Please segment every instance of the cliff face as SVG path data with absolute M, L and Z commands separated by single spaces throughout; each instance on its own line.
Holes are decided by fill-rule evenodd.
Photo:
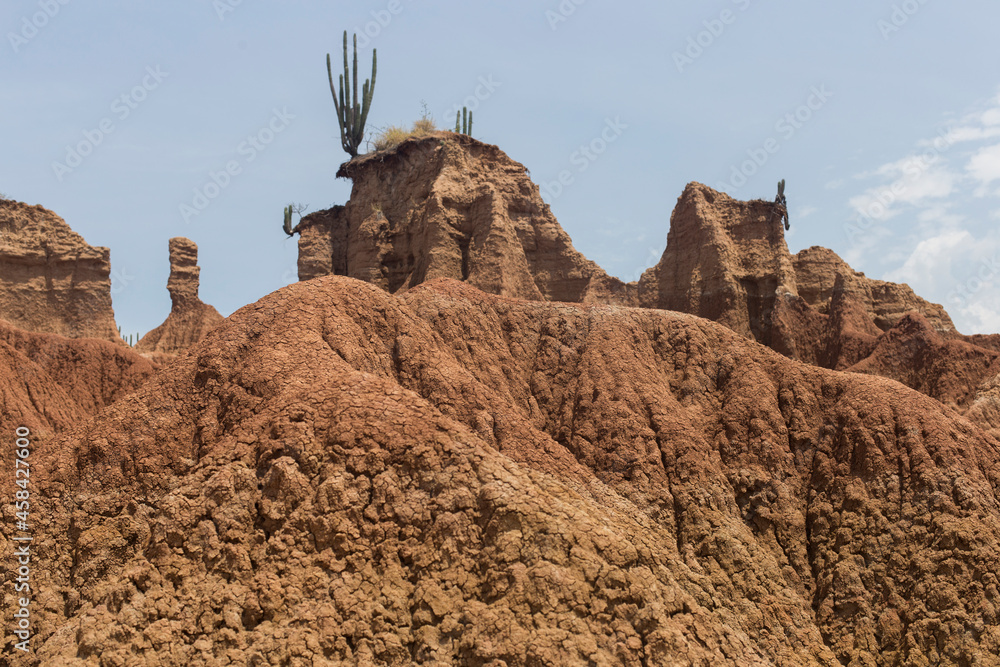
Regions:
M 142 353 L 179 354 L 204 337 L 207 332 L 216 326 L 224 319 L 215 308 L 201 301 L 198 294 L 200 270 L 197 263 L 197 244 L 181 236 L 169 240 L 169 252 L 171 269 L 167 285 L 172 304 L 171 311 L 164 323 L 144 336 L 137 344 L 135 349 Z
M 109 248 L 90 246 L 57 215 L 41 206 L 31 206 L 10 200 L 0 200 L 0 317 L 20 328 L 35 332 L 54 333 L 74 338 L 89 337 L 120 342 L 112 310 Z
M 741 202 L 698 183 L 691 183 L 680 197 L 671 217 L 666 249 L 659 263 L 645 272 L 638 283 L 639 303 L 644 307 L 681 311 L 716 321 L 743 335 L 767 344 L 771 344 L 771 316 L 779 294 L 796 294 L 794 268 L 783 236 L 781 216 L 773 204 L 762 201 Z
M 517 298 L 588 303 L 627 302 L 632 298 L 629 288 L 577 252 L 528 177 L 527 170 L 495 147 L 455 133 L 443 132 L 405 142 L 394 150 L 365 156 L 346 163 L 338 174 L 353 179 L 352 195 L 346 206 L 306 216 L 300 225 L 300 280 L 331 273 L 362 279 L 395 294 L 438 276 L 459 279 L 487 292 Z
M 343 206 L 334 206 L 333 208 L 319 211 L 304 217 L 294 230 L 299 234 L 298 249 L 298 276 L 300 281 L 328 275 L 348 275 L 348 220 Z
M 791 361 L 714 322 L 671 311 L 522 301 L 485 294 L 457 281 L 436 279 L 399 295 L 348 278 L 326 277 L 290 285 L 237 312 L 151 381 L 69 435 L 38 449 L 31 478 L 40 506 L 34 540 L 47 550 L 32 572 L 45 586 L 31 609 L 38 663 L 134 663 L 544 665 L 808 665 L 995 664 L 1000 644 L 1000 442 L 925 395 L 883 378 L 825 370 Z M 13 587 L 2 586 L 4 608 L 12 606 Z M 5 533 L 0 558 L 13 558 Z

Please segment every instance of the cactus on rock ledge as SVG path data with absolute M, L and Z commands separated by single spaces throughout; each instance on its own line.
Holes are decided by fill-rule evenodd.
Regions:
M 780 213 L 782 219 L 783 219 L 786 232 L 790 227 L 787 206 L 787 201 L 784 194 L 785 184 L 785 180 L 783 179 L 778 182 L 778 191 L 775 199 L 775 203 L 778 207 L 776 212 Z

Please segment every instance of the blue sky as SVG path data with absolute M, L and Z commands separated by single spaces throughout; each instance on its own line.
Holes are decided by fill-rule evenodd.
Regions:
M 672 207 L 687 182 L 700 181 L 743 199 L 774 197 L 776 180 L 786 178 L 791 217 L 789 247 L 828 246 L 870 277 L 906 282 L 925 298 L 944 304 L 963 333 L 1000 332 L 1000 51 L 995 34 L 1000 12 L 996 2 L 925 0 L 779 4 L 752 0 L 717 0 L 697 3 L 564 0 L 495 2 L 187 0 L 175 1 L 7 0 L 0 8 L 0 193 L 54 210 L 91 244 L 111 247 L 114 308 L 123 332 L 146 333 L 169 313 L 167 240 L 186 235 L 200 247 L 201 297 L 225 315 L 296 279 L 296 244 L 280 231 L 283 205 L 300 201 L 315 210 L 346 201 L 351 183 L 334 177 L 343 154 L 326 78 L 325 53 L 339 59 L 342 30 L 359 33 L 361 69 L 367 76 L 373 46 L 380 64 L 368 129 L 413 122 L 425 102 L 440 126 L 450 127 L 456 106 L 475 106 L 474 136 L 498 146 L 527 167 L 577 248 L 622 280 L 634 280 L 663 253 Z M 208 204 L 194 216 L 182 212 L 197 203 Z

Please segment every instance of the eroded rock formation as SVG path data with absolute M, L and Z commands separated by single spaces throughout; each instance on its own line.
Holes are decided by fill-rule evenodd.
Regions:
M 716 321 L 743 335 L 767 344 L 771 343 L 771 317 L 777 297 L 785 293 L 795 294 L 795 272 L 784 238 L 780 210 L 772 203 L 758 200 L 747 202 L 735 200 L 704 185 L 691 183 L 680 197 L 671 217 L 666 249 L 658 264 L 644 272 L 638 284 L 640 306 L 685 312 Z
M 886 331 L 897 324 L 907 313 L 918 312 L 935 331 L 947 334 L 956 332 L 954 325 L 942 306 L 928 302 L 914 294 L 911 288 L 906 285 L 871 279 L 853 269 L 831 250 L 815 246 L 799 252 L 792 258 L 798 294 L 812 307 L 823 313 L 828 312 L 834 289 L 850 294 L 880 331 Z M 842 280 L 842 285 L 837 286 L 838 277 Z
M 459 281 L 434 280 L 399 295 L 351 279 L 327 276 L 284 288 L 239 311 L 153 380 L 72 433 L 37 450 L 38 544 L 45 545 L 34 612 L 36 659 L 43 664 L 217 664 L 665 665 L 669 664 L 804 665 L 996 664 L 1000 643 L 1000 442 L 938 402 L 885 378 L 825 370 L 790 360 L 714 322 L 670 311 L 519 301 L 482 293 Z M 0 556 L 9 562 L 11 543 L 4 533 Z M 3 605 L 11 608 L 12 586 L 3 585 Z
M 805 339 L 813 346 L 827 338 L 813 328 L 825 329 L 826 320 L 809 314 L 830 315 L 836 296 L 841 318 L 855 319 L 843 311 L 852 310 L 875 326 L 874 330 L 865 324 L 861 328 L 870 331 L 885 331 L 896 325 L 908 312 L 918 312 L 940 333 L 956 333 L 953 324 L 942 307 L 917 297 L 908 286 L 865 278 L 827 248 L 812 247 L 792 256 L 787 249 L 779 212 L 773 203 L 760 200 L 741 202 L 699 183 L 690 183 L 680 197 L 671 219 L 666 249 L 659 263 L 645 272 L 638 283 L 639 301 L 642 306 L 692 313 L 716 321 L 785 353 L 794 350 L 796 333 L 780 328 L 780 317 L 796 317 L 792 312 L 805 313 L 798 325 L 809 332 Z M 800 351 L 800 356 L 821 358 L 824 354 L 814 349 Z
M 349 203 L 305 217 L 296 230 L 300 235 L 299 273 L 301 281 L 331 274 L 357 277 L 391 292 L 408 289 L 437 275 L 459 279 L 490 293 L 526 299 L 615 304 L 679 311 L 714 320 L 795 360 L 832 369 L 849 369 L 887 375 L 964 410 L 989 376 L 990 365 L 963 364 L 960 374 L 948 371 L 947 353 L 957 352 L 961 341 L 979 350 L 970 354 L 981 360 L 1000 347 L 994 337 L 962 337 L 943 308 L 917 297 L 908 286 L 870 279 L 856 271 L 829 249 L 811 247 L 791 256 L 786 245 L 780 211 L 771 201 L 739 201 L 696 182 L 686 186 L 671 217 L 666 249 L 657 265 L 647 270 L 638 282 L 624 285 L 578 254 L 537 193 L 523 167 L 492 146 L 448 132 L 428 138 L 406 141 L 397 148 L 346 163 L 339 174 L 355 180 Z M 928 329 L 918 337 L 945 355 L 924 368 L 932 377 L 895 370 L 899 364 L 916 360 L 896 342 L 913 339 L 911 316 L 927 323 Z M 944 338 L 954 343 L 939 347 Z
M 203 303 L 199 297 L 199 269 L 197 261 L 197 245 L 187 238 L 176 237 L 169 240 L 170 271 L 167 286 L 172 302 L 171 311 L 164 323 L 144 336 L 134 348 L 141 353 L 155 353 L 167 355 L 179 354 L 201 339 L 224 319 L 213 306 Z
M 31 206 L 11 200 L 0 199 L 0 317 L 17 327 L 30 331 L 58 334 L 74 338 L 91 337 L 120 343 L 112 307 L 110 272 L 110 252 L 108 248 L 90 246 L 56 214 L 40 206 Z
M 490 293 L 523 299 L 598 303 L 624 303 L 632 300 L 631 289 L 576 251 L 527 174 L 525 167 L 506 156 L 500 149 L 460 134 L 442 132 L 407 141 L 393 150 L 367 155 L 344 164 L 338 175 L 353 179 L 352 195 L 346 205 L 306 216 L 296 229 L 300 233 L 299 280 L 332 273 L 361 279 L 394 293 L 437 277 L 457 278 Z

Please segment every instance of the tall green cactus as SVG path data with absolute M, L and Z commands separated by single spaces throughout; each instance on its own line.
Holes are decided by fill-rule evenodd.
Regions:
M 456 111 L 456 121 L 455 132 L 471 136 L 473 116 L 472 112 L 468 111 L 467 107 L 463 107 L 461 112 Z
M 291 205 L 284 208 L 284 220 L 283 229 L 288 236 L 293 236 L 292 217 L 293 210 L 293 206 Z
M 351 83 L 348 65 L 347 34 L 345 29 L 343 39 L 344 74 L 339 76 L 339 98 L 333 82 L 330 54 L 326 57 L 329 84 L 337 115 L 343 149 L 352 157 L 356 157 L 364 135 L 364 128 L 370 108 L 375 85 L 377 66 L 377 50 L 373 49 L 372 73 L 370 81 L 366 80 L 363 85 L 361 100 L 359 104 L 358 92 L 357 38 L 354 34 L 353 73 L 353 103 L 351 97 Z

